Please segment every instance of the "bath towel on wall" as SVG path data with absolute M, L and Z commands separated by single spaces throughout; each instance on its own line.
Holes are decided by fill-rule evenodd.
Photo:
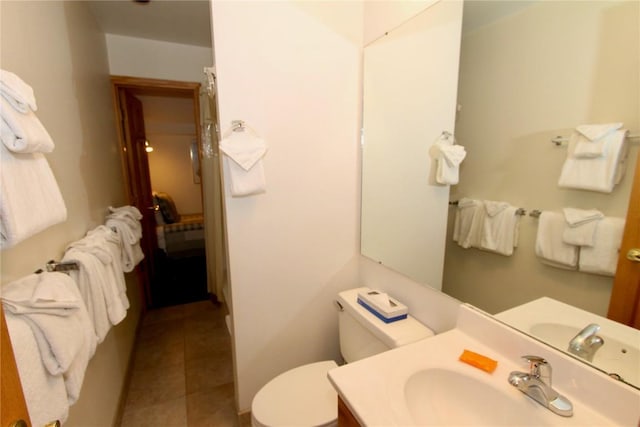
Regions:
M 605 217 L 599 223 L 596 233 L 594 245 L 591 247 L 583 247 L 580 249 L 579 270 L 584 272 L 609 276 L 614 276 L 616 271 L 619 252 L 624 230 L 625 220 L 621 218 Z
M 614 186 L 619 183 L 624 173 L 627 152 L 626 143 L 627 129 L 618 129 L 612 131 L 603 137 L 603 155 L 596 157 L 589 157 L 576 155 L 576 148 L 579 142 L 575 132 L 570 139 L 567 151 L 567 156 L 563 165 L 558 183 L 560 187 L 586 190 L 609 193 L 613 191 Z
M 596 232 L 599 221 L 605 216 L 599 211 L 594 209 L 586 210 L 571 208 L 564 208 L 563 211 L 566 223 L 562 236 L 565 243 L 577 246 L 593 246 Z
M 558 212 L 543 211 L 539 217 L 535 248 L 535 253 L 543 263 L 559 268 L 568 269 L 572 270 L 577 268 L 578 258 L 578 247 L 565 243 L 562 237 L 566 222 L 563 214 Z
M 453 238 L 462 248 L 478 247 L 480 240 L 480 233 L 481 233 L 485 210 L 482 201 L 468 198 L 461 198 L 458 203 L 454 225 Z
M 267 151 L 267 146 L 264 140 L 251 131 L 243 128 L 243 131 L 236 130 L 228 133 L 228 135 L 220 141 L 220 149 L 225 155 L 225 164 L 229 174 L 231 189 L 231 195 L 235 197 L 253 195 L 266 192 L 266 182 L 262 160 Z
M 517 247 L 520 216 L 517 213 L 517 208 L 505 202 L 484 201 L 486 214 L 482 224 L 482 230 L 479 248 L 507 256 L 512 255 L 515 247 Z
M 0 138 L 3 144 L 7 146 L 11 151 L 25 153 L 43 152 L 44 153 L 52 152 L 55 147 L 53 140 L 43 125 L 35 114 L 30 110 L 25 113 L 20 112 L 13 109 L 5 97 L 0 97 Z
M 7 100 L 14 109 L 25 114 L 30 110 L 35 112 L 37 109 L 36 101 L 32 87 L 25 82 L 18 76 L 16 74 L 9 71 L 0 69 L 0 95 Z
M 437 152 L 436 161 L 436 180 L 439 184 L 452 185 L 458 184 L 459 180 L 459 166 L 466 156 L 466 151 L 464 147 L 459 145 L 455 145 L 445 142 L 439 142 L 435 144 Z
M 65 221 L 67 216 L 67 212 L 65 204 L 54 176 L 44 155 L 40 153 L 12 153 L 2 143 L 0 145 L 0 248 L 4 249 L 10 247 L 55 224 Z

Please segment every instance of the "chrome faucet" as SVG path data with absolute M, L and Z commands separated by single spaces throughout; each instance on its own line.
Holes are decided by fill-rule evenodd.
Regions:
M 527 355 L 522 357 L 530 362 L 530 373 L 514 371 L 510 374 L 508 380 L 510 384 L 516 387 L 526 395 L 553 412 L 561 416 L 569 417 L 573 415 L 573 408 L 571 402 L 552 388 L 552 369 L 546 360 L 538 356 Z
M 582 329 L 570 342 L 568 348 L 569 352 L 582 358 L 590 362 L 592 362 L 596 351 L 604 344 L 604 340 L 600 336 L 596 335 L 600 328 L 600 326 L 596 324 L 590 324 Z

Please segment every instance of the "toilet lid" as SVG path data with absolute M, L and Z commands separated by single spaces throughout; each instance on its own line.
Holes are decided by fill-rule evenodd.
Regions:
M 267 383 L 255 396 L 252 402 L 252 416 L 260 425 L 269 426 L 322 426 L 337 421 L 337 394 L 326 375 L 329 370 L 337 367 L 335 361 L 331 360 L 304 365 L 285 372 Z

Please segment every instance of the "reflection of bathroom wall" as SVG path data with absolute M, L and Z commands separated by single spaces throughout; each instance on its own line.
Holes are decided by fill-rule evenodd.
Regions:
M 460 184 L 452 189 L 452 200 L 464 196 L 507 201 L 527 209 L 558 210 L 564 207 L 597 208 L 610 216 L 625 217 L 633 169 L 639 144 L 636 139 L 631 145 L 629 169 L 624 181 L 610 194 L 557 188 L 558 175 L 566 155 L 566 147 L 557 147 L 549 142 L 554 135 L 569 135 L 572 128 L 579 124 L 621 121 L 635 134 L 640 133 L 639 84 L 639 2 L 539 2 L 524 11 L 463 35 L 459 91 L 459 99 L 462 109 L 457 118 L 456 133 L 459 142 L 467 148 L 468 156 L 462 165 Z M 556 269 L 542 265 L 535 257 L 534 248 L 537 221 L 525 216 L 521 221 L 519 246 L 513 257 L 503 257 L 471 249 L 463 250 L 451 242 L 450 233 L 445 260 L 444 291 L 456 297 L 494 313 L 543 296 L 548 296 L 601 315 L 606 315 L 612 282 L 610 278 Z M 453 219 L 454 209 L 450 209 L 450 225 Z
M 152 187 L 154 191 L 165 192 L 171 195 L 176 204 L 179 213 L 202 213 L 201 186 L 200 181 L 194 182 L 190 151 L 191 145 L 195 140 L 195 134 L 193 104 L 192 99 L 145 96 L 140 98 L 143 104 L 146 134 L 147 138 L 154 149 L 148 156 Z

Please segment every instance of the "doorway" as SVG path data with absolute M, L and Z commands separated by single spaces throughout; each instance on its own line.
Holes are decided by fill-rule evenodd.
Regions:
M 208 285 L 202 179 L 199 166 L 201 162 L 200 83 L 115 76 L 111 79 L 114 98 L 124 179 L 129 204 L 137 207 L 142 214 L 143 237 L 142 244 L 145 257 L 137 272 L 146 307 L 155 308 L 211 298 L 215 299 L 214 287 Z

